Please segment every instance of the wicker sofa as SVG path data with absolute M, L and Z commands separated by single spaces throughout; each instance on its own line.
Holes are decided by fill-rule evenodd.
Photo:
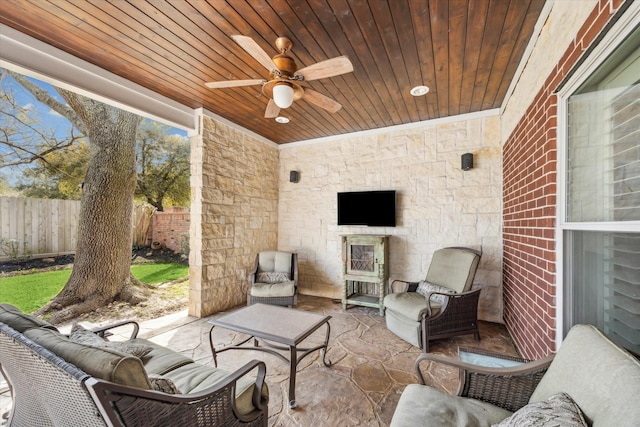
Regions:
M 392 418 L 391 427 L 432 426 L 463 426 L 467 427 L 499 425 L 581 425 L 573 422 L 544 424 L 539 420 L 550 414 L 542 414 L 556 408 L 553 399 L 560 394 L 567 393 L 588 426 L 610 426 L 623 427 L 640 426 L 640 362 L 629 353 L 617 346 L 591 325 L 576 325 L 569 332 L 557 353 L 540 360 L 511 367 L 483 367 L 446 357 L 430 354 L 423 354 L 416 360 L 416 368 L 421 384 L 412 384 L 406 387 L 402 394 Z M 456 397 L 425 385 L 420 366 L 426 362 L 442 363 L 460 369 L 460 381 Z M 538 424 L 528 424 L 532 417 L 537 417 Z
M 130 333 L 129 339 L 120 344 L 130 347 L 142 347 L 149 353 L 139 358 L 118 348 L 119 344 L 108 342 L 106 347 L 91 345 L 73 341 L 39 318 L 27 315 L 11 305 L 0 303 L 0 368 L 10 387 L 13 400 L 9 421 L 9 426 L 230 426 L 266 426 L 268 419 L 268 391 L 265 382 L 265 364 L 254 360 L 233 373 L 195 362 L 184 355 L 144 339 L 137 338 L 138 326 L 135 322 L 125 322 L 93 330 L 98 336 L 107 337 L 115 327 Z M 168 378 L 177 387 L 178 395 L 152 389 L 152 384 L 158 376 L 162 379 Z

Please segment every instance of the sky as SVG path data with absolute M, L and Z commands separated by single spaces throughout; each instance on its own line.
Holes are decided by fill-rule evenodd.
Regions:
M 6 75 L 0 83 L 5 91 L 9 92 L 13 92 L 17 102 L 21 107 L 35 110 L 40 118 L 43 129 L 54 130 L 56 134 L 61 137 L 68 136 L 70 132 L 71 124 L 68 120 L 54 111 L 49 107 L 39 102 L 30 92 L 25 89 L 10 76 Z M 10 167 L 8 168 L 0 168 L 0 174 L 9 180 L 10 185 L 15 185 L 17 179 L 16 175 L 20 175 L 18 167 L 12 171 Z M 32 82 L 45 89 L 50 94 L 63 103 L 64 101 L 50 84 L 28 77 Z M 187 139 L 187 132 L 178 128 L 171 128 L 169 135 L 178 135 Z M 0 151 L 4 148 L 0 145 Z
M 17 103 L 24 108 L 35 109 L 42 120 L 43 128 L 50 129 L 54 129 L 58 132 L 62 132 L 67 135 L 71 124 L 63 117 L 35 99 L 35 97 L 9 76 L 6 76 L 1 85 L 8 91 L 12 91 L 15 95 Z M 46 89 L 48 93 L 55 97 L 59 101 L 63 102 L 62 98 L 55 91 L 51 85 L 32 78 L 30 78 L 31 81 Z

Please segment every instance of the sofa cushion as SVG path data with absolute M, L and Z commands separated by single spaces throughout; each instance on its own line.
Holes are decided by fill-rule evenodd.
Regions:
M 529 401 L 534 402 L 541 401 L 555 394 L 562 392 L 569 394 L 582 411 L 587 422 L 594 426 L 640 426 L 640 406 L 637 401 L 640 394 L 640 362 L 628 353 L 613 343 L 592 325 L 575 325 L 570 330 L 546 373 L 534 391 Z
M 21 333 L 30 328 L 36 328 L 41 327 L 57 331 L 55 327 L 47 322 L 37 317 L 23 313 L 21 310 L 10 304 L 4 303 L 0 305 L 0 322 L 4 323 L 16 331 Z
M 416 292 L 403 292 L 399 293 L 393 293 L 384 297 L 384 306 L 388 309 L 400 314 L 412 321 L 420 321 L 422 313 L 426 310 L 426 300 L 424 296 Z M 441 304 L 431 301 L 432 314 L 436 314 L 440 310 Z
M 389 427 L 423 427 L 427 426 L 450 427 L 488 427 L 510 416 L 511 412 L 493 405 L 477 400 L 454 396 L 427 386 L 411 384 L 406 387 L 401 396 Z
M 72 327 L 69 337 L 71 341 L 77 342 L 93 346 L 112 349 L 124 353 L 141 358 L 153 349 L 149 346 L 140 344 L 132 343 L 128 341 L 120 342 L 113 342 L 107 341 L 91 331 L 76 323 Z
M 265 283 L 256 283 L 250 288 L 250 292 L 252 296 L 257 297 L 282 297 L 291 296 L 295 294 L 295 286 L 293 280 L 288 282 L 276 283 L 271 284 Z
M 150 341 L 141 338 L 137 338 L 129 341 L 130 343 L 152 348 L 152 350 L 141 358 L 144 368 L 149 375 L 153 374 L 164 375 L 168 372 L 185 365 L 193 363 L 193 360 L 182 354 Z
M 523 407 L 507 418 L 492 427 L 522 427 L 527 426 L 546 427 L 588 427 L 580 409 L 567 393 L 558 393 L 541 402 L 531 403 Z
M 105 380 L 124 385 L 146 389 L 149 389 L 150 385 L 142 363 L 139 358 L 110 349 L 96 347 L 74 342 L 65 336 L 55 331 L 41 328 L 32 328 L 24 331 L 25 336 L 90 375 Z
M 151 390 L 158 391 L 168 394 L 181 394 L 180 390 L 176 387 L 172 380 L 166 377 L 156 374 L 152 374 L 148 376 L 150 382 Z
M 219 383 L 227 378 L 229 372 L 224 370 L 209 366 L 202 365 L 198 363 L 193 363 L 176 369 L 168 373 L 164 376 L 172 380 L 178 389 L 184 394 L 198 393 Z M 252 396 L 256 380 L 245 375 L 239 379 L 236 385 L 236 405 L 240 414 L 247 414 L 255 409 L 252 400 Z M 268 389 L 265 382 L 263 387 L 262 394 L 264 401 L 268 400 Z

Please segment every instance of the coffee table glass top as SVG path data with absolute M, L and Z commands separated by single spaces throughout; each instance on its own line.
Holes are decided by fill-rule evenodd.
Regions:
M 209 321 L 212 325 L 230 329 L 276 342 L 289 345 L 296 345 L 307 337 L 323 324 L 329 320 L 331 316 L 314 313 L 278 306 L 258 303 L 242 308 Z

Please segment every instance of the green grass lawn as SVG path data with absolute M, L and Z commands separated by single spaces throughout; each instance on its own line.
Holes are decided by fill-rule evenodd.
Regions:
M 9 303 L 19 308 L 26 313 L 31 313 L 44 305 L 60 291 L 68 280 L 71 273 L 70 269 L 9 277 L 0 279 L 0 303 Z M 177 264 L 144 264 L 131 266 L 132 274 L 139 280 L 148 284 L 154 284 L 167 282 L 183 278 L 188 276 L 188 266 Z

